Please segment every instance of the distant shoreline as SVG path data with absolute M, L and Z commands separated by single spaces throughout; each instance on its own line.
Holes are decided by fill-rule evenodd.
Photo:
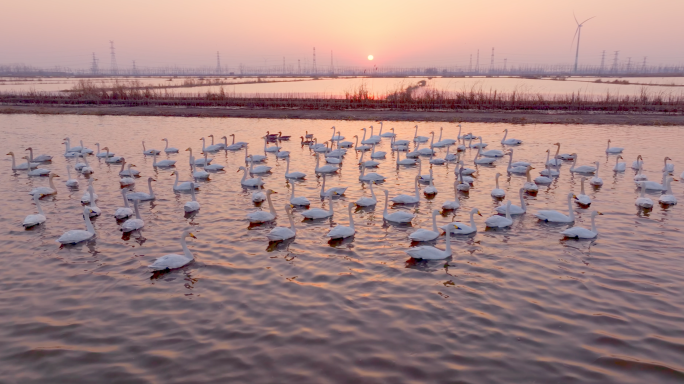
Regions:
M 585 124 L 608 125 L 669 126 L 684 126 L 684 114 L 660 113 L 624 113 L 608 112 L 576 113 L 562 111 L 540 112 L 519 111 L 521 112 L 488 110 L 484 111 L 467 110 L 451 111 L 407 111 L 355 109 L 351 110 L 297 109 L 204 108 L 200 107 L 91 106 L 0 105 L 0 114 L 41 114 L 64 115 L 105 116 L 148 116 L 238 118 L 277 119 L 343 120 L 360 121 L 421 121 L 485 123 L 534 124 Z

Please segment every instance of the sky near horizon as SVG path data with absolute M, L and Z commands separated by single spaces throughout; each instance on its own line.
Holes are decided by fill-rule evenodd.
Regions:
M 606 63 L 612 63 L 614 52 L 618 50 L 621 63 L 631 57 L 633 62 L 640 64 L 647 55 L 649 64 L 684 64 L 684 21 L 684 0 L 522 0 L 514 1 L 492 0 L 436 0 L 412 1 L 348 0 L 341 2 L 302 0 L 283 1 L 263 0 L 258 2 L 209 0 L 119 0 L 107 2 L 94 0 L 17 0 L 3 3 L 0 27 L 0 64 L 21 63 L 43 67 L 63 66 L 75 69 L 89 67 L 93 51 L 98 56 L 101 67 L 107 68 L 110 62 L 109 41 L 115 41 L 118 68 L 129 68 L 135 59 L 137 66 L 216 66 L 216 52 L 220 50 L 222 66 L 236 67 L 241 63 L 251 66 L 282 65 L 283 57 L 289 66 L 301 60 L 302 66 L 311 64 L 313 46 L 317 51 L 318 68 L 329 66 L 332 50 L 335 65 L 369 65 L 368 55 L 374 55 L 373 64 L 380 66 L 467 66 L 472 55 L 474 66 L 479 48 L 481 65 L 489 65 L 493 46 L 496 65 L 507 59 L 508 65 L 527 63 L 552 64 L 573 63 L 575 50 L 571 43 L 576 28 L 573 11 L 580 21 L 595 16 L 583 26 L 579 64 L 600 64 L 602 51 L 606 49 Z

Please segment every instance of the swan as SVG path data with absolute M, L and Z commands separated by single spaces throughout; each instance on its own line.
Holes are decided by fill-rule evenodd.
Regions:
M 466 182 L 465 182 L 462 170 L 464 170 L 463 169 L 462 165 L 460 169 L 459 167 L 458 179 L 460 182 L 457 186 L 457 190 L 463 192 L 469 192 L 470 188 L 470 184 Z
M 294 172 L 289 172 L 290 164 L 290 160 L 289 156 L 286 160 L 286 164 L 285 178 L 288 179 L 304 179 L 306 176 L 306 174 L 302 172 L 292 171 Z
M 599 167 L 599 163 L 597 160 L 595 163 L 596 167 L 596 171 L 594 176 L 590 179 L 590 184 L 594 186 L 599 186 L 603 185 L 603 181 L 599 176 L 598 178 Z
M 85 175 L 89 175 L 94 173 L 94 171 L 92 167 L 90 167 L 88 162 L 87 157 L 83 157 L 84 162 L 85 166 L 81 167 L 80 172 Z
M 174 191 L 189 191 L 193 189 L 199 189 L 199 185 L 189 181 L 181 182 L 179 182 L 179 172 L 177 171 L 173 171 L 171 175 L 172 176 L 176 175 L 175 181 L 172 187 Z
M 351 148 L 354 144 L 353 142 L 349 141 L 339 141 L 337 142 L 338 148 Z
M 224 136 L 221 138 L 225 140 L 225 149 L 227 150 L 236 151 L 241 149 L 248 144 L 244 143 L 246 144 L 239 143 L 235 143 L 235 135 L 233 134 L 228 135 L 232 137 L 232 142 L 229 146 L 227 143 L 227 138 L 228 137 Z
M 409 249 L 405 251 L 408 255 L 415 259 L 434 260 L 438 260 L 447 258 L 451 256 L 452 254 L 450 238 L 450 231 L 446 231 L 446 245 L 444 251 L 432 246 L 424 246 L 414 247 Z M 454 227 L 455 229 L 455 224 L 448 224 L 449 227 Z
M 153 154 L 153 167 L 171 167 L 175 166 L 176 160 L 172 160 L 164 159 L 166 160 L 157 161 L 157 154 Z
M 505 198 L 506 194 L 504 190 L 499 188 L 499 179 L 501 175 L 500 173 L 496 173 L 495 176 L 495 182 L 496 186 L 495 187 L 491 192 L 491 196 L 495 198 L 500 199 Z
M 519 145 L 523 143 L 522 140 L 512 138 L 510 139 L 506 139 L 508 133 L 508 129 L 506 129 L 503 131 L 505 134 L 501 141 L 501 144 L 506 145 Z
M 267 235 L 268 240 L 272 242 L 282 241 L 290 239 L 296 237 L 296 231 L 294 221 L 292 215 L 292 210 L 291 206 L 286 204 L 285 207 L 286 214 L 290 223 L 290 227 L 283 227 L 279 226 L 272 229 Z
M 665 157 L 664 160 L 664 168 L 661 170 L 664 172 L 673 173 L 674 171 L 674 164 L 672 164 L 668 163 L 668 160 L 672 160 L 671 158 L 667 157 Z
M 631 168 L 635 170 L 638 170 L 643 167 L 643 159 L 641 155 L 638 155 L 636 159 L 632 164 Z
M 190 187 L 191 197 L 191 201 L 186 202 L 184 206 L 184 210 L 186 213 L 199 211 L 200 207 L 200 203 L 196 200 L 195 188 L 191 188 Z M 194 183 L 193 182 L 193 187 L 194 187 Z
M 333 187 L 327 190 L 325 190 L 326 177 L 328 175 L 324 174 L 321 176 L 323 177 L 323 181 L 321 186 L 320 195 L 322 197 L 326 197 L 334 195 L 340 196 L 345 194 L 347 187 Z
M 243 177 L 242 177 L 241 181 L 241 185 L 247 187 L 259 187 L 263 185 L 264 184 L 261 178 L 254 178 L 246 179 L 248 171 L 244 166 L 240 166 L 237 172 L 244 171 Z
M 428 141 L 428 138 L 424 136 L 419 136 L 417 135 L 418 129 L 418 125 L 415 125 L 415 131 L 413 141 L 417 143 L 423 143 Z
M 570 154 L 565 153 L 563 154 L 558 154 L 558 153 L 560 149 L 560 143 L 555 143 L 557 144 L 553 144 L 558 146 L 557 153 L 555 157 L 557 159 L 570 161 L 571 160 L 575 160 L 576 156 L 577 157 L 576 153 Z M 557 164 L 560 165 L 560 164 L 561 163 Z
M 547 185 L 552 183 L 554 181 L 549 177 L 544 175 L 551 175 L 553 174 L 549 164 L 548 165 L 548 161 L 545 165 L 546 169 L 539 173 L 542 175 L 534 179 L 535 184 L 540 185 Z
M 457 146 L 456 148 L 457 152 L 462 152 L 466 150 L 465 141 L 465 139 L 462 139 L 463 143 L 460 143 L 460 141 L 457 141 Z M 459 130 L 460 132 L 460 127 Z
M 325 142 L 321 144 L 317 144 L 317 143 L 310 147 L 310 149 L 314 151 L 316 153 L 326 153 L 330 151 L 330 150 L 328 147 L 328 141 L 325 141 Z
M 644 182 L 640 182 L 639 184 L 638 182 L 640 189 L 640 196 L 636 199 L 635 204 L 637 206 L 641 208 L 649 209 L 653 207 L 653 202 L 650 198 L 646 197 L 645 196 L 646 187 Z
M 393 127 L 389 130 L 393 132 L 389 132 L 381 133 L 380 136 L 383 137 L 391 138 L 396 137 L 396 134 L 394 133 L 394 129 Z M 381 132 L 382 130 L 382 124 L 381 126 Z
M 592 202 L 591 198 L 585 193 L 585 183 L 586 177 L 582 177 L 581 180 L 581 191 L 579 195 L 575 195 L 574 197 L 576 202 L 577 203 L 581 206 L 588 207 Z
M 486 227 L 493 228 L 503 228 L 511 226 L 514 223 L 511 217 L 510 212 L 511 201 L 509 199 L 506 204 L 506 211 L 505 216 L 495 215 L 491 216 L 485 220 Z
M 82 204 L 89 204 L 91 200 L 90 187 L 91 187 L 93 182 L 93 178 L 89 178 L 87 182 L 88 183 L 88 187 L 87 189 L 81 197 L 80 200 Z M 93 192 L 92 196 L 94 200 L 98 200 L 98 195 Z
M 482 154 L 480 155 L 487 157 L 491 157 L 495 158 L 502 157 L 504 156 L 504 152 L 500 150 L 488 150 L 480 153 Z M 481 136 L 479 137 L 480 143 L 482 142 L 482 138 Z M 477 149 L 481 150 L 481 147 Z
M 228 136 L 232 136 L 233 138 L 232 144 L 242 145 L 240 146 L 244 147 L 248 145 L 248 143 L 246 142 L 235 142 L 235 134 L 232 134 Z
M 326 218 L 333 217 L 334 213 L 333 208 L 333 203 L 332 194 L 327 196 L 329 204 L 329 210 L 324 210 L 319 208 L 315 208 L 307 210 L 302 212 L 302 216 L 306 219 L 314 220 L 317 219 L 322 219 Z
M 67 152 L 76 152 L 81 153 L 81 152 L 84 148 L 81 146 L 71 147 L 71 142 L 69 137 L 68 137 L 64 139 L 64 141 L 67 145 Z
M 314 134 L 313 133 L 311 134 L 308 133 L 308 131 L 305 131 L 305 135 L 306 139 L 312 139 L 314 138 Z
M 345 137 L 340 135 L 339 132 L 336 136 L 335 134 L 336 132 L 336 128 L 334 125 L 333 127 L 329 128 L 333 130 L 333 132 L 332 136 L 331 141 L 336 141 L 334 140 L 340 141 L 345 139 Z
M 22 163 L 18 165 L 16 165 L 15 160 L 15 154 L 12 152 L 8 152 L 7 155 L 12 157 L 12 170 L 25 170 L 29 169 L 29 164 L 27 163 Z M 39 163 L 31 163 L 30 166 L 32 167 L 36 167 L 40 165 Z
M 40 200 L 39 194 L 33 195 L 33 199 L 35 203 L 37 208 L 38 214 L 30 214 L 26 216 L 23 222 L 23 226 L 26 228 L 34 227 L 34 226 L 42 224 L 46 221 L 46 217 L 40 205 L 39 198 Z
M 249 155 L 248 152 L 248 147 L 244 145 L 245 153 L 245 163 L 254 162 L 261 162 L 266 161 L 267 157 L 263 155 Z
M 434 144 L 435 147 L 447 147 L 453 145 L 454 145 L 459 141 L 452 139 L 442 139 L 441 136 L 442 138 L 443 127 L 440 127 L 440 136 L 437 143 Z
M 65 148 L 64 157 L 69 158 L 73 158 L 81 156 L 81 153 L 79 152 L 74 152 L 70 151 L 70 146 L 68 141 L 64 141 L 66 142 L 61 143 L 65 145 Z
M 30 153 L 29 157 L 29 161 L 33 163 L 34 162 L 39 162 L 37 163 L 45 162 L 49 162 L 52 160 L 52 156 L 42 154 L 35 157 L 33 155 L 33 148 L 29 146 L 26 150 Z
M 383 214 L 383 218 L 384 220 L 396 223 L 409 223 L 414 219 L 414 215 L 410 213 L 401 211 L 394 212 L 390 214 L 388 212 L 388 201 L 389 190 L 382 190 L 385 195 L 385 204 Z M 417 179 L 416 181 L 416 195 L 417 193 Z
M 355 204 L 351 202 L 348 205 L 349 226 L 337 225 L 327 233 L 329 234 L 325 235 L 332 240 L 337 239 L 349 238 L 355 235 L 354 221 L 353 220 L 352 209 Z
M 548 179 L 550 177 L 556 177 L 560 175 L 560 171 L 551 168 L 553 160 L 561 161 L 558 159 L 550 159 L 550 150 L 547 150 L 547 157 L 545 169 L 540 172 L 541 175 L 546 177 L 549 181 L 547 183 L 551 183 L 550 179 Z
M 596 167 L 592 166 L 584 165 L 580 166 L 576 166 L 577 160 L 578 157 L 576 153 L 571 154 L 574 156 L 573 163 L 570 169 L 570 172 L 577 173 L 593 173 L 596 171 Z
M 290 204 L 294 206 L 299 206 L 306 207 L 310 206 L 310 204 L 309 200 L 305 197 L 299 197 L 295 196 L 295 187 L 296 183 L 292 183 L 292 191 L 290 199 Z
M 270 173 L 272 167 L 262 165 L 254 166 L 254 161 L 251 161 L 250 164 L 250 171 L 249 169 L 250 174 L 261 174 Z
M 279 149 L 276 153 L 276 157 L 279 158 L 289 158 L 290 154 L 290 151 L 282 151 Z
M 526 202 L 523 196 L 524 191 L 523 187 L 519 189 L 520 206 L 514 205 L 513 204 L 509 205 L 501 205 L 495 208 L 496 212 L 501 215 L 505 215 L 507 210 L 512 215 L 516 215 L 525 214 L 527 206 L 526 207 Z
M 376 182 L 370 182 L 369 185 L 370 185 L 370 189 L 371 197 L 361 197 L 357 200 L 355 204 L 358 206 L 363 207 L 375 206 L 377 203 L 377 199 L 375 194 L 374 193 L 373 186 Z
M 201 170 L 199 171 L 196 169 L 197 165 L 195 164 L 194 157 L 191 156 L 191 172 L 194 179 L 203 179 L 208 180 L 210 176 L 208 172 Z
M 156 198 L 152 189 L 152 182 L 156 180 L 149 176 L 148 181 L 148 185 L 149 193 L 139 192 L 133 192 L 129 193 L 126 195 L 127 199 L 132 200 L 138 200 L 142 201 L 153 200 Z
M 94 192 L 94 188 L 92 183 L 93 182 L 89 183 L 88 194 L 88 205 L 90 209 L 90 217 L 94 217 L 102 215 L 101 214 L 101 210 L 96 204 L 97 196 Z
M 316 155 L 316 160 L 315 173 L 322 173 L 320 174 L 327 173 L 333 173 L 337 172 L 340 168 L 336 166 L 332 165 L 327 165 L 319 166 L 319 157 L 320 156 Z
M 434 155 L 431 155 L 429 162 L 430 164 L 435 165 L 442 165 L 447 163 L 449 161 L 445 158 L 434 158 Z M 449 156 L 448 150 L 449 152 L 449 148 L 447 145 L 447 152 L 446 156 Z
M 433 183 L 433 171 L 431 167 L 430 169 L 430 176 L 429 185 L 425 187 L 423 191 L 424 195 L 429 196 L 433 196 L 437 194 L 438 192 L 436 188 Z
M 66 186 L 70 188 L 78 188 L 79 186 L 79 181 L 76 179 L 72 179 L 70 169 L 71 171 L 71 166 L 69 165 L 67 165 L 67 171 L 68 179 L 66 182 Z
M 264 139 L 264 152 L 268 153 L 272 153 L 277 152 L 282 148 L 278 146 L 274 146 L 268 147 L 267 144 L 267 137 L 263 137 Z
M 474 215 L 477 214 L 482 217 L 482 215 L 477 207 L 470 210 L 470 225 L 465 224 L 461 222 L 453 222 L 443 226 L 440 228 L 449 234 L 460 235 L 468 235 L 477 232 L 477 228 L 474 219 Z
M 165 138 L 161 140 L 164 141 L 165 141 L 165 147 L 164 152 L 168 154 L 169 153 L 178 153 L 179 151 L 179 149 L 174 147 L 169 147 L 169 142 L 167 138 Z
M 478 143 L 472 144 L 472 141 L 478 139 L 478 137 L 472 137 L 469 141 L 469 148 L 481 148 L 483 149 L 487 147 L 488 145 L 488 143 L 484 143 L 482 142 L 483 138 L 481 137 L 479 137 L 480 142 Z
M 100 143 L 95 143 L 95 144 L 97 148 L 96 157 L 101 158 L 105 158 L 110 157 L 115 155 L 115 153 L 106 151 L 101 151 L 100 147 Z
M 206 146 L 206 141 L 204 137 L 200 139 L 203 143 L 202 150 L 204 152 L 216 152 L 222 149 L 223 149 L 223 145 L 219 144 L 214 144 L 214 137 L 212 133 L 211 135 L 207 136 L 212 138 L 212 144 L 208 146 Z
M 360 166 L 365 165 L 365 167 L 369 168 L 373 167 L 377 167 L 380 163 L 379 162 L 374 160 L 370 160 L 364 161 L 365 151 L 363 151 L 359 163 Z
M 376 152 L 375 150 L 376 144 L 374 144 L 372 145 L 372 149 L 371 156 L 370 154 L 371 159 L 385 158 L 386 156 L 386 152 L 384 151 L 380 151 Z
M 558 211 L 554 210 L 541 210 L 534 214 L 539 219 L 547 222 L 566 223 L 571 223 L 575 221 L 575 216 L 571 201 L 574 196 L 573 193 L 569 193 L 567 197 L 569 216 L 563 214 Z
M 450 146 L 447 146 L 447 150 L 444 159 L 445 162 L 458 161 L 459 159 L 459 158 L 458 154 L 451 154 L 449 153 L 450 149 Z
M 143 155 L 147 155 L 160 154 L 160 151 L 155 149 L 151 149 L 147 150 L 145 146 L 145 142 L 143 141 L 142 140 L 143 150 Z
M 223 165 L 219 164 L 210 164 L 207 163 L 208 159 L 208 155 L 206 151 L 204 154 L 204 156 L 205 164 L 209 164 L 207 165 L 204 165 L 204 170 L 207 171 L 221 171 L 225 168 Z
M 124 207 L 117 208 L 114 214 L 114 217 L 118 220 L 122 220 L 128 218 L 134 214 L 133 210 L 130 207 L 128 203 L 128 199 L 126 198 L 126 194 L 129 190 L 124 188 L 125 189 L 121 189 L 121 193 L 123 198 L 124 203 Z
M 131 218 L 125 221 L 122 225 L 120 229 L 122 232 L 127 233 L 144 228 L 144 222 L 141 218 L 138 207 L 139 203 L 138 199 L 133 201 L 135 216 L 135 218 Z
M 558 147 L 553 159 L 548 159 L 547 157 L 547 163 L 549 166 L 558 167 L 562 165 L 562 160 L 559 158 L 560 144 L 559 142 L 552 144 Z
M 410 146 L 411 141 L 402 139 L 400 140 L 396 139 L 396 137 L 391 139 L 391 145 L 394 149 L 394 147 L 407 147 L 409 144 Z
M 50 174 L 50 170 L 42 168 L 32 169 L 32 167 L 28 156 L 25 156 L 21 158 L 26 160 L 26 164 L 28 164 L 28 169 L 27 176 L 47 176 Z
M 640 166 L 637 170 L 637 174 L 634 177 L 634 181 L 636 182 L 643 181 L 647 181 L 648 179 L 648 177 L 642 173 L 643 168 L 641 167 Z M 643 166 L 643 163 L 642 164 Z
M 368 173 L 370 174 L 365 174 L 365 165 L 362 164 L 361 169 L 361 175 L 359 176 L 359 180 L 362 181 L 375 181 L 380 182 L 385 181 L 386 177 L 380 174 L 374 172 Z
M 581 227 L 575 226 L 561 232 L 566 238 L 587 239 L 592 239 L 598 236 L 598 232 L 595 223 L 595 217 L 598 215 L 602 215 L 604 214 L 593 210 L 591 217 L 591 230 Z
M 607 154 L 618 154 L 623 152 L 624 148 L 616 147 L 611 147 L 610 145 L 611 141 L 609 138 L 606 151 Z
M 124 169 L 126 163 L 124 158 L 121 164 L 121 168 L 119 174 L 119 176 L 124 177 L 135 177 L 140 175 L 140 171 L 136 170 L 132 170 L 131 167 L 135 167 L 137 166 L 133 164 L 129 164 L 128 168 L 129 169 L 125 170 Z
M 459 183 L 460 182 L 456 181 L 454 183 L 454 187 L 455 199 L 452 201 L 445 201 L 442 206 L 443 211 L 444 210 L 455 210 L 460 208 L 460 202 L 458 198 L 458 192 L 457 187 Z
M 529 166 L 527 167 L 526 175 L 526 179 L 527 179 L 524 185 L 522 186 L 526 193 L 535 194 L 537 193 L 539 189 L 536 183 L 534 183 L 531 179 L 530 171 L 535 168 Z
M 420 202 L 419 189 L 418 183 L 420 177 L 416 175 L 414 184 L 415 186 L 415 191 L 414 195 L 401 194 L 393 197 L 391 200 L 394 204 L 416 204 Z
M 276 212 L 272 203 L 271 198 L 271 194 L 276 193 L 275 191 L 269 189 L 265 191 L 268 204 L 269 208 L 269 212 L 261 210 L 249 213 L 247 217 L 250 222 L 256 224 L 269 222 L 275 220 L 276 216 Z
M 368 145 L 365 145 L 359 146 L 359 139 L 358 135 L 355 135 L 352 137 L 356 138 L 356 141 L 354 146 L 356 151 L 366 151 L 371 149 L 372 148 Z
M 259 191 L 255 191 L 254 193 L 253 191 L 251 198 L 253 203 L 260 203 L 266 200 L 266 194 L 263 192 Z
M 291 137 L 292 136 L 287 135 L 287 136 L 282 135 L 282 133 L 280 130 L 278 133 L 278 140 L 283 141 L 289 141 Z
M 640 182 L 644 184 L 646 189 L 649 190 L 663 191 L 665 189 L 664 186 L 666 178 L 669 174 L 667 171 L 663 172 L 663 175 L 661 183 L 659 183 L 652 181 L 644 181 Z
M 90 219 L 90 207 L 86 206 L 83 211 L 83 215 L 86 226 L 86 230 L 71 230 L 66 232 L 57 239 L 57 242 L 64 244 L 76 244 L 83 241 L 89 240 L 95 237 L 95 232 L 94 228 Z
M 672 177 L 668 177 L 666 181 L 665 191 L 662 193 L 659 199 L 659 203 L 663 205 L 675 205 L 677 204 L 677 200 L 675 196 L 673 194 L 671 187 L 671 183 L 674 179 Z
M 531 164 L 523 162 L 518 162 L 514 163 L 512 162 L 513 158 L 513 151 L 512 149 L 508 152 L 509 156 L 509 163 L 507 168 L 507 172 L 509 173 L 522 174 L 526 173 L 529 165 Z
M 158 258 L 150 265 L 148 267 L 157 271 L 180 268 L 188 264 L 194 260 L 193 254 L 189 250 L 185 239 L 189 236 L 196 239 L 195 235 L 188 230 L 184 230 L 181 236 L 181 243 L 184 254 L 183 255 L 173 254 L 168 254 Z
M 83 147 L 83 142 L 84 141 L 80 140 L 80 144 L 82 149 L 80 150 L 81 154 L 92 154 L 95 152 L 91 149 L 87 148 L 84 146 Z
M 29 193 L 29 195 L 37 195 L 41 198 L 45 196 L 53 195 L 57 195 L 57 191 L 53 182 L 53 178 L 57 177 L 61 177 L 59 175 L 52 173 L 49 176 L 49 187 L 39 187 L 32 189 Z
M 213 160 L 213 158 L 206 158 L 196 159 L 193 155 L 193 153 L 192 148 L 188 147 L 185 151 L 189 151 L 189 154 L 190 158 L 189 163 L 190 165 L 203 166 L 210 164 Z
M 431 142 L 430 147 L 426 148 L 417 149 L 416 151 L 419 155 L 424 156 L 432 156 L 436 153 L 435 152 L 432 148 L 433 148 L 434 140 L 434 135 L 435 135 L 434 131 L 430 131 L 431 137 Z
M 423 229 L 423 228 L 417 230 L 413 232 L 409 235 L 409 239 L 415 242 L 420 242 L 431 241 L 436 239 L 441 235 L 436 224 L 436 216 L 440 214 L 439 210 L 432 210 L 432 230 Z
M 371 132 L 369 138 L 366 143 L 362 141 L 362 144 L 378 144 L 381 140 L 380 136 L 376 135 L 373 134 L 374 128 L 372 125 L 370 126 Z M 364 135 L 365 137 L 365 133 L 364 131 Z
M 105 150 L 105 163 L 118 163 L 122 161 L 123 161 L 123 157 L 117 156 L 113 156 L 113 154 L 110 155 L 109 149 L 108 147 L 104 147 L 103 150 Z M 99 146 L 98 149 L 99 151 Z
M 478 148 L 478 151 L 474 160 L 474 164 L 490 165 L 496 161 L 496 157 L 482 157 L 481 148 Z
M 626 163 L 624 162 L 619 162 L 620 159 L 624 159 L 623 158 L 620 154 L 616 159 L 616 163 L 613 170 L 615 172 L 624 172 L 626 169 Z
M 417 162 L 417 160 L 412 158 L 400 159 L 400 151 L 397 152 L 397 157 L 396 164 L 399 165 L 415 165 Z

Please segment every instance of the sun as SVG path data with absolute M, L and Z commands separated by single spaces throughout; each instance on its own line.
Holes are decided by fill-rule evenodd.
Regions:
M 369 55 L 368 58 L 369 61 L 372 61 L 374 59 L 373 55 Z

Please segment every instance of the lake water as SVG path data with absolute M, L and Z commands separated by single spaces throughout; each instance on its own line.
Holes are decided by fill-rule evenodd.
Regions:
M 173 193 L 171 170 L 153 170 L 151 158 L 143 157 L 141 141 L 162 150 L 164 136 L 182 152 L 172 157 L 184 181 L 190 177 L 186 147 L 201 150 L 200 136 L 236 134 L 256 154 L 264 146 L 259 137 L 269 130 L 300 137 L 306 130 L 325 141 L 335 125 L 348 139 L 373 122 L 145 117 L 1 115 L 0 134 L 4 152 L 23 153 L 29 145 L 56 158 L 46 167 L 58 173 L 56 197 L 41 200 L 48 222 L 40 228 L 25 231 L 20 223 L 36 208 L 27 192 L 48 180 L 10 171 L 9 155 L 0 168 L 0 196 L 4 201 L 0 222 L 3 267 L 0 271 L 0 371 L 5 382 L 193 382 L 414 383 L 437 382 L 492 383 L 532 382 L 593 383 L 681 383 L 684 379 L 684 220 L 680 206 L 639 211 L 635 206 L 634 172 L 612 173 L 615 156 L 605 156 L 606 139 L 623 148 L 628 166 L 641 153 L 649 180 L 659 180 L 664 155 L 674 158 L 676 179 L 684 169 L 682 127 L 663 127 L 466 124 L 463 129 L 483 136 L 490 149 L 498 149 L 503 129 L 525 142 L 515 149 L 515 159 L 533 162 L 535 178 L 554 142 L 562 142 L 561 152 L 578 152 L 580 165 L 600 161 L 603 188 L 587 189 L 594 202 L 589 210 L 574 206 L 578 225 L 589 226 L 592 209 L 605 213 L 596 219 L 600 236 L 594 241 L 563 240 L 559 233 L 569 226 L 540 223 L 532 214 L 542 208 L 567 212 L 566 193 L 579 191 L 579 177 L 570 175 L 569 164 L 562 165 L 559 179 L 527 199 L 528 214 L 516 218 L 510 230 L 485 230 L 484 221 L 499 203 L 490 198 L 496 172 L 506 173 L 506 160 L 498 160 L 493 168 L 481 167 L 469 195 L 460 195 L 461 209 L 437 217 L 438 225 L 469 220 L 468 211 L 477 206 L 485 217 L 476 216 L 478 234 L 454 240 L 453 257 L 429 262 L 411 259 L 403 252 L 411 246 L 408 233 L 431 225 L 430 212 L 453 198 L 454 164 L 433 167 L 438 196 L 407 209 L 417 214 L 411 226 L 383 225 L 381 189 L 390 189 L 390 196 L 412 192 L 417 167 L 397 168 L 390 153 L 376 172 L 386 175 L 388 181 L 374 188 L 380 201 L 376 208 L 353 213 L 358 235 L 351 241 L 330 245 L 325 235 L 333 224 L 348 224 L 346 204 L 370 193 L 358 180 L 358 153 L 348 152 L 340 173 L 329 178 L 326 186 L 349 186 L 345 196 L 334 202 L 334 220 L 304 223 L 299 209 L 294 213 L 298 232 L 294 242 L 270 249 L 266 236 L 270 226 L 249 228 L 245 215 L 256 210 L 236 168 L 244 163 L 244 152 L 220 152 L 211 156 L 227 168 L 202 184 L 197 198 L 203 206 L 197 216 L 186 218 L 182 209 L 190 195 Z M 94 149 L 97 141 L 136 165 L 142 176 L 134 189 L 146 191 L 145 178 L 152 175 L 157 200 L 140 205 L 145 228 L 132 236 L 123 238 L 112 212 L 122 204 L 117 165 L 110 166 L 90 156 L 102 216 L 94 220 L 97 239 L 79 246 L 60 248 L 55 240 L 68 229 L 84 229 L 80 199 L 87 181 L 80 175 L 80 190 L 66 189 L 66 163 L 62 139 L 67 136 Z M 308 173 L 307 180 L 297 183 L 297 194 L 310 198 L 313 207 L 329 207 L 317 197 L 321 180 L 314 176 L 315 158 L 295 140 L 281 144 L 291 152 L 291 169 Z M 146 266 L 162 255 L 180 252 L 179 234 L 191 226 L 198 239 L 187 239 L 197 260 L 185 267 L 155 277 Z M 283 211 L 291 186 L 284 180 L 285 162 L 268 155 L 273 173 L 263 179 L 272 190 L 279 225 L 288 225 Z M 516 204 L 524 176 L 501 177 L 501 186 Z M 421 136 L 444 126 L 445 137 L 455 138 L 458 130 L 455 124 L 418 123 Z M 385 128 L 394 127 L 400 138 L 412 138 L 414 122 L 385 123 Z M 675 195 L 684 202 L 680 181 L 673 184 Z M 469 149 L 464 155 L 470 168 L 475 153 Z M 378 150 L 389 151 L 389 141 L 384 139 Z M 440 249 L 446 244 L 443 236 L 435 244 Z

